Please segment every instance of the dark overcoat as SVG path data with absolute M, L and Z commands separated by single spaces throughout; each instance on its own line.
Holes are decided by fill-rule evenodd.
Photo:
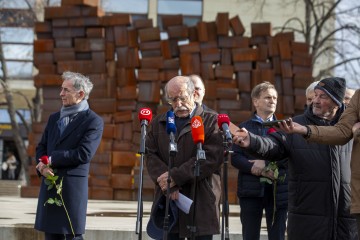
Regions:
M 197 106 L 194 115 L 202 118 L 205 131 L 205 140 L 202 147 L 206 155 L 206 160 L 200 164 L 200 174 L 195 185 L 196 186 L 195 197 L 193 196 L 192 191 L 195 180 L 194 169 L 197 151 L 197 147 L 192 138 L 191 127 L 191 119 L 189 118 L 182 129 L 176 133 L 176 139 L 178 151 L 172 162 L 172 167 L 170 173 L 180 192 L 181 193 L 196 201 L 192 206 L 190 214 L 179 211 L 178 224 L 170 231 L 179 233 L 180 237 L 190 237 L 191 233 L 187 227 L 192 222 L 192 211 L 195 211 L 196 236 L 219 234 L 219 205 L 221 192 L 220 169 L 223 159 L 222 135 L 219 131 L 217 123 L 217 114 L 213 111 L 204 110 L 201 106 Z M 146 141 L 148 152 L 146 162 L 147 170 L 151 178 L 155 184 L 155 192 L 154 203 L 163 194 L 157 182 L 157 178 L 163 173 L 168 171 L 169 153 L 169 136 L 166 130 L 166 113 L 157 115 L 152 122 Z
M 96 151 L 100 143 L 104 124 L 102 118 L 89 109 L 79 113 L 68 125 L 61 136 L 57 123 L 60 117 L 60 112 L 50 115 L 47 125 L 43 134 L 41 140 L 36 149 L 36 160 L 45 155 L 51 156 L 51 167 L 56 170 L 55 175 L 59 176 L 59 180 L 63 178 L 63 196 L 64 202 L 69 214 L 74 230 L 76 234 L 85 234 L 86 215 L 88 196 L 88 178 L 90 162 Z M 35 223 L 35 229 L 45 232 L 60 234 L 72 234 L 71 229 L 63 206 L 61 207 L 55 205 L 43 204 L 50 198 L 59 197 L 56 193 L 56 189 L 47 190 L 47 186 L 44 182 L 45 178 L 42 177 Z
M 350 195 L 351 191 L 350 186 L 350 168 L 351 142 L 342 146 L 328 145 L 307 142 L 300 134 L 291 134 L 287 135 L 280 132 L 276 132 L 265 138 L 261 138 L 250 133 L 250 148 L 253 152 L 252 153 L 268 159 L 274 160 L 285 157 L 289 157 L 289 186 L 288 225 L 288 240 L 295 240 L 314 239 L 319 240 L 358 240 L 356 220 L 350 214 Z M 319 118 L 313 114 L 310 107 L 304 114 L 293 118 L 294 122 L 304 125 L 309 125 L 328 126 L 336 123 L 342 111 L 338 111 L 336 118 L 331 122 Z

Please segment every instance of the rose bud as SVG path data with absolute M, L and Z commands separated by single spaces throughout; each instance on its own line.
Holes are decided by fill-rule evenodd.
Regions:
M 267 130 L 267 134 L 270 134 L 277 131 L 276 130 L 275 128 L 270 128 Z
M 43 164 L 48 165 L 49 164 L 49 160 L 48 156 L 45 155 L 41 157 L 40 156 L 40 160 Z

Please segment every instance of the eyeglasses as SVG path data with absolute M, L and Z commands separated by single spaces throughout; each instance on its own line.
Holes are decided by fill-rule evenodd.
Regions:
M 177 103 L 179 101 L 183 103 L 188 101 L 189 100 L 189 96 L 180 96 L 178 97 L 172 98 L 168 98 L 168 103 L 171 104 Z
M 61 87 L 60 92 L 71 93 L 78 92 L 80 91 L 74 90 L 69 90 L 71 89 Z

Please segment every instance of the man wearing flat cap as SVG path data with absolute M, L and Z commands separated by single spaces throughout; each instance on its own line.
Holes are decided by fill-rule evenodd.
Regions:
M 352 147 L 350 143 L 340 146 L 307 142 L 300 134 L 287 134 L 281 131 L 272 133 L 266 137 L 257 136 L 243 129 L 234 136 L 233 141 L 246 151 L 256 156 L 272 160 L 289 158 L 288 167 L 289 171 L 288 182 L 289 191 L 288 202 L 288 238 L 292 240 L 314 239 L 321 240 L 335 239 L 340 240 L 354 240 L 358 239 L 356 220 L 350 213 L 350 159 Z M 290 121 L 290 125 L 296 124 L 323 126 L 332 126 L 336 124 L 344 110 L 343 99 L 346 87 L 345 79 L 336 77 L 321 80 L 315 87 L 315 96 L 312 103 L 306 110 L 303 115 L 296 116 Z

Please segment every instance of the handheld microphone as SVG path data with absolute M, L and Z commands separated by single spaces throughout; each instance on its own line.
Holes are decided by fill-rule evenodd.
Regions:
M 200 162 L 206 160 L 205 152 L 202 148 L 202 144 L 204 144 L 204 127 L 203 122 L 200 116 L 196 116 L 191 119 L 191 127 L 193 140 L 196 145 L 197 143 L 197 159 L 195 163 L 194 174 L 196 176 L 200 176 Z
M 170 136 L 170 143 L 169 147 L 170 155 L 175 155 L 175 154 L 177 151 L 177 144 L 175 143 L 175 139 L 176 129 L 174 112 L 170 110 L 167 112 L 166 119 L 166 130 L 167 132 Z
M 141 126 L 146 125 L 146 126 L 151 122 L 152 118 L 152 112 L 150 108 L 141 108 L 139 112 L 138 117 L 141 123 Z
M 203 144 L 204 142 L 204 127 L 203 122 L 200 116 L 194 116 L 191 120 L 191 127 L 193 140 L 195 144 Z
M 145 154 L 145 144 L 146 130 L 146 126 L 151 122 L 152 118 L 152 112 L 150 108 L 141 108 L 139 112 L 138 117 L 140 121 L 141 125 L 141 133 L 140 148 L 139 153 L 141 154 Z
M 225 139 L 228 143 L 232 143 L 232 137 L 229 129 L 230 121 L 230 120 L 227 114 L 219 114 L 218 117 L 218 123 L 219 129 L 223 131 Z

